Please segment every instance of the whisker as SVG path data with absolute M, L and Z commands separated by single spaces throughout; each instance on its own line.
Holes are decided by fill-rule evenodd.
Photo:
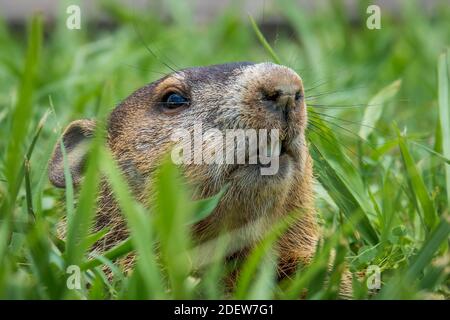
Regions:
M 313 110 L 309 110 L 308 113 L 311 114 L 316 114 L 321 116 L 331 118 L 340 121 L 345 122 L 351 124 L 362 126 L 378 131 L 379 131 L 378 129 L 372 126 L 367 125 L 363 123 L 358 122 L 340 118 L 335 116 L 330 115 L 323 113 L 317 112 Z
M 324 121 L 338 128 L 347 132 L 358 139 L 361 140 L 369 145 L 370 148 L 373 149 L 375 148 L 369 141 L 361 137 L 356 133 L 342 126 L 331 121 L 326 119 L 322 119 L 321 117 L 317 116 L 316 115 L 316 119 Z M 311 119 L 309 120 L 314 122 L 314 119 Z
M 356 90 L 366 88 L 365 86 L 357 86 L 359 87 L 354 87 L 348 88 L 341 90 L 328 91 L 324 92 L 309 96 L 304 96 L 307 98 L 314 98 L 327 95 L 331 95 L 332 94 L 346 92 L 350 90 Z
M 374 107 L 382 105 L 383 104 L 377 104 L 369 105 L 361 103 L 362 104 L 354 104 L 346 105 L 342 104 L 340 105 L 320 104 L 315 104 L 307 103 L 307 107 L 308 106 L 316 108 L 324 108 L 333 109 L 331 108 L 338 109 L 356 108 L 369 107 Z
M 310 122 L 308 122 L 308 126 L 311 131 L 319 136 L 320 138 L 325 140 L 328 144 L 333 145 L 335 144 L 324 135 L 326 133 L 321 127 L 314 123 Z M 358 154 L 347 146 L 346 145 L 342 145 L 342 147 L 356 157 L 359 158 Z
M 165 76 L 167 75 L 168 74 L 160 71 L 156 71 L 151 69 L 146 68 L 142 68 L 135 65 L 124 63 L 123 64 L 123 65 L 140 70 L 142 70 L 157 74 L 164 76 Z
M 384 103 L 372 104 L 367 104 L 363 103 L 355 104 L 338 104 L 334 105 L 330 104 L 315 104 L 307 102 L 307 106 L 308 106 L 316 108 L 326 108 L 333 109 L 331 108 L 339 109 L 352 108 L 371 107 L 376 107 L 384 105 L 382 104 Z M 408 99 L 398 99 L 397 102 L 408 102 Z M 309 101 L 308 100 L 306 97 L 306 101 Z
M 317 84 L 313 83 L 313 86 L 308 88 L 305 88 L 304 91 L 306 92 L 311 91 L 315 89 L 328 83 L 330 82 L 328 81 L 321 81 L 323 82 L 319 82 L 319 84 L 315 85 Z
M 334 143 L 328 139 L 327 138 L 325 134 L 330 134 L 322 129 L 320 123 L 308 122 L 308 127 L 313 133 L 317 134 L 320 138 L 325 140 L 328 144 L 330 144 L 334 145 Z M 360 156 L 360 155 L 344 144 L 340 145 L 348 152 L 349 152 L 363 164 L 368 165 L 369 163 Z M 374 152 L 375 149 L 370 145 L 369 145 Z

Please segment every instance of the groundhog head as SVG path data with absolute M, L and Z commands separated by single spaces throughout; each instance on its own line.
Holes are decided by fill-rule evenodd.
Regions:
M 255 216 L 289 207 L 286 198 L 293 197 L 306 171 L 305 166 L 309 158 L 305 140 L 306 110 L 302 80 L 294 71 L 287 67 L 269 63 L 254 63 L 243 62 L 184 69 L 166 76 L 136 91 L 115 108 L 109 117 L 107 142 L 134 192 L 138 198 L 149 192 L 147 186 L 151 176 L 165 155 L 170 154 L 174 162 L 180 165 L 188 181 L 194 185 L 198 197 L 211 196 L 227 185 L 227 190 L 216 212 L 216 217 L 232 216 L 234 221 L 246 221 Z M 62 139 L 66 149 L 74 184 L 81 183 L 87 143 L 92 136 L 95 126 L 94 120 L 78 120 L 71 123 L 64 132 Z M 56 146 L 49 168 L 50 181 L 57 187 L 65 187 L 61 149 Z

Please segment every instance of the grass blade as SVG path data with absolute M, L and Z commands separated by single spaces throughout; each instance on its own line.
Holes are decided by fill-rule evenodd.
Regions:
M 438 217 L 433 203 L 431 199 L 422 177 L 410 152 L 406 142 L 406 138 L 401 135 L 399 130 L 395 129 L 397 130 L 398 141 L 402 156 L 403 163 L 405 167 L 407 175 L 406 176 L 412 193 L 416 196 L 420 203 L 425 224 L 426 230 L 431 231 L 436 225 L 438 221 Z
M 348 219 L 352 219 L 357 215 L 356 224 L 356 228 L 364 237 L 367 242 L 373 245 L 378 243 L 378 236 L 367 215 L 374 211 L 370 202 L 366 196 L 362 194 L 364 187 L 360 178 L 351 162 L 342 152 L 339 147 L 339 144 L 330 131 L 327 131 L 327 136 L 335 143 L 322 142 L 320 137 L 313 134 L 309 135 L 311 143 L 311 154 L 316 163 L 318 178 L 320 182 L 328 192 L 329 194 Z
M 67 265 L 81 265 L 85 251 L 88 249 L 87 244 L 85 240 L 88 235 L 96 209 L 96 203 L 100 179 L 99 170 L 99 145 L 96 144 L 92 145 L 88 159 L 88 166 L 80 193 L 79 199 L 76 210 L 71 217 L 68 217 L 66 248 L 66 259 Z
M 377 123 L 381 116 L 385 105 L 388 101 L 394 97 L 399 90 L 401 85 L 401 80 L 397 80 L 382 89 L 370 100 L 366 109 L 364 113 L 363 120 L 360 122 L 365 125 L 360 128 L 359 132 L 359 136 L 363 139 L 367 139 L 372 132 Z M 375 107 L 369 107 L 371 106 L 377 106 Z
M 270 45 L 265 38 L 252 16 L 248 15 L 253 29 L 258 39 L 265 49 L 270 55 L 275 63 L 280 64 L 281 64 L 281 61 Z
M 33 17 L 30 25 L 27 51 L 25 61 L 25 65 L 21 80 L 17 103 L 12 114 L 12 122 L 10 135 L 15 138 L 9 140 L 6 156 L 5 165 L 6 163 L 5 177 L 9 184 L 9 197 L 4 203 L 5 207 L 0 210 L 0 215 L 9 214 L 18 193 L 22 181 L 17 178 L 23 162 L 23 146 L 28 130 L 29 125 L 32 119 L 34 105 L 32 103 L 34 84 L 36 76 L 39 59 L 39 55 L 42 41 L 42 18 L 39 14 Z
M 87 164 L 78 200 L 76 209 L 73 213 L 72 217 L 68 216 L 67 225 L 67 233 L 65 257 L 67 266 L 72 265 L 76 265 L 80 266 L 84 261 L 84 256 L 89 247 L 87 239 L 91 230 L 92 222 L 97 210 L 97 197 L 99 190 L 101 177 L 100 176 L 101 151 L 105 141 L 106 131 L 104 127 L 107 109 L 110 103 L 110 84 L 104 86 L 104 89 L 101 96 L 101 103 L 98 112 L 98 121 L 94 133 L 94 137 L 90 143 L 87 158 Z M 69 191 L 73 193 L 72 186 L 67 184 L 71 179 L 67 164 L 65 162 L 64 175 L 70 180 L 66 180 L 66 185 Z M 70 194 L 68 199 L 73 202 L 73 194 Z
M 183 299 L 190 298 L 192 293 L 188 285 L 187 279 L 190 273 L 192 265 L 192 260 L 189 254 L 189 250 L 191 246 L 190 235 L 190 231 L 188 222 L 192 220 L 193 210 L 194 208 L 187 191 L 186 185 L 179 172 L 177 167 L 173 164 L 170 158 L 166 158 L 157 171 L 154 184 L 152 186 L 156 192 L 156 196 L 153 205 L 155 212 L 155 227 L 158 233 L 162 261 L 166 269 L 170 283 L 174 298 L 179 299 Z
M 127 255 L 131 252 L 133 251 L 133 245 L 130 237 L 112 248 L 105 252 L 102 256 L 109 260 L 113 261 L 119 258 L 123 257 Z M 86 270 L 94 268 L 101 265 L 103 262 L 103 260 L 98 258 L 94 258 L 85 262 L 85 263 L 80 266 L 81 270 Z
M 430 235 L 424 243 L 422 248 L 412 261 L 410 266 L 407 272 L 406 277 L 410 279 L 415 279 L 419 274 L 431 261 L 435 253 L 439 248 L 444 241 L 448 241 L 450 233 L 450 224 L 448 220 L 444 217 L 434 231 Z
M 102 171 L 107 178 L 116 197 L 122 212 L 126 218 L 131 234 L 131 241 L 138 254 L 138 259 L 137 264 L 146 286 L 146 298 L 161 298 L 165 297 L 165 291 L 161 280 L 162 278 L 159 271 L 154 253 L 154 233 L 150 219 L 145 209 L 135 201 L 126 182 L 109 150 L 103 148 L 101 155 L 101 159 L 103 164 Z M 129 242 L 124 242 L 113 251 L 109 251 L 109 256 L 126 251 L 129 247 Z
M 442 147 L 443 155 L 446 159 L 450 159 L 450 116 L 449 93 L 448 66 L 448 54 L 440 54 L 438 62 L 438 94 L 439 114 L 440 124 L 442 139 Z M 450 165 L 448 162 L 445 166 L 446 185 L 447 195 L 447 205 L 450 206 Z
M 216 194 L 211 197 L 204 199 L 199 200 L 194 203 L 193 206 L 195 207 L 193 217 L 189 222 L 188 224 L 191 225 L 196 223 L 204 219 L 211 214 L 218 204 L 222 197 L 225 193 L 228 187 L 224 187 L 223 189 Z

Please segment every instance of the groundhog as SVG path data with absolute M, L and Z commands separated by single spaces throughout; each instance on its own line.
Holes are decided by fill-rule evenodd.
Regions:
M 261 163 L 194 163 L 195 161 L 180 164 L 187 181 L 195 187 L 197 198 L 211 197 L 227 186 L 226 191 L 212 214 L 193 227 L 193 237 L 201 242 L 213 238 L 225 230 L 233 233 L 234 243 L 242 243 L 230 256 L 246 256 L 254 246 L 278 220 L 294 211 L 302 212 L 277 243 L 279 260 L 278 269 L 280 278 L 290 275 L 299 263 L 308 264 L 313 256 L 320 236 L 314 204 L 313 185 L 313 165 L 305 137 L 307 114 L 302 81 L 299 75 L 290 68 L 272 63 L 260 63 L 241 62 L 183 69 L 168 75 L 139 89 L 117 106 L 110 115 L 107 126 L 107 143 L 137 199 L 147 205 L 149 180 L 161 161 L 174 147 L 173 131 L 180 128 L 193 133 L 195 124 L 201 123 L 203 132 L 209 129 L 227 130 L 232 129 L 279 130 L 278 166 L 275 174 L 262 175 L 260 170 L 268 166 Z M 64 131 L 62 139 L 67 152 L 73 182 L 76 186 L 81 183 L 86 149 L 82 146 L 93 136 L 95 120 L 78 120 L 71 123 Z M 125 239 L 128 232 L 120 211 L 108 187 L 103 184 L 100 194 L 95 225 L 96 229 L 107 227 L 111 228 L 98 250 L 104 250 Z M 49 165 L 49 179 L 56 187 L 65 187 L 65 182 L 61 150 L 57 143 Z M 341 291 L 344 296 L 348 296 L 351 290 L 349 275 L 345 274 Z

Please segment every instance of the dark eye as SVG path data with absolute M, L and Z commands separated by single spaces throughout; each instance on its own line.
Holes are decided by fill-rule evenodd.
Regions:
M 173 109 L 180 107 L 185 106 L 189 103 L 189 100 L 181 94 L 172 92 L 173 93 L 168 93 L 163 100 L 164 105 L 166 108 Z
M 296 102 L 297 101 L 301 99 L 302 98 L 302 94 L 299 90 L 297 93 L 296 91 L 295 98 Z

